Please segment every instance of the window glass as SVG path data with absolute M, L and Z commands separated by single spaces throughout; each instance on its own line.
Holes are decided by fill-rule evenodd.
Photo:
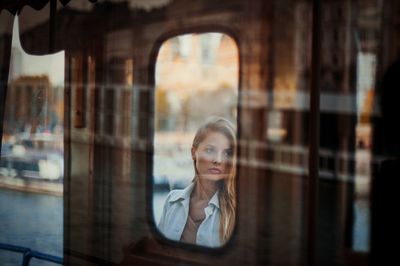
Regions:
M 381 40 L 382 6 L 378 1 L 339 2 L 324 1 L 322 5 L 322 23 L 323 32 L 321 38 L 322 51 L 321 62 L 321 87 L 320 134 L 321 138 L 320 147 L 320 178 L 322 183 L 331 180 L 340 184 L 335 190 L 341 194 L 337 199 L 345 202 L 344 212 L 340 214 L 334 208 L 337 203 L 332 202 L 332 210 L 328 213 L 321 212 L 319 223 L 322 227 L 323 220 L 336 219 L 342 215 L 345 226 L 345 232 L 341 239 L 333 229 L 329 234 L 327 230 L 319 235 L 319 239 L 336 239 L 337 243 L 343 242 L 346 249 L 351 250 L 349 254 L 353 255 L 357 253 L 363 255 L 370 251 L 371 213 L 371 202 L 372 168 L 374 163 L 372 142 L 373 136 L 374 118 L 380 115 L 376 105 L 377 101 L 376 87 Z M 319 194 L 330 193 L 326 185 Z
M 3 218 L 0 230 L 0 242 L 8 244 L 23 246 L 34 250 L 61 257 L 63 256 L 63 136 L 64 98 L 64 53 L 60 52 L 56 54 L 45 56 L 33 56 L 24 52 L 19 42 L 18 19 L 16 17 L 14 25 L 10 66 L 4 117 L 0 172 L 0 214 Z M 9 252 L 1 255 L 0 264 L 5 265 L 16 265 L 21 263 L 21 256 L 15 256 Z
M 222 192 L 216 187 L 232 177 L 223 177 L 224 174 L 229 176 L 236 166 L 232 161 L 236 148 L 236 130 L 239 62 L 238 55 L 238 49 L 233 39 L 227 35 L 219 33 L 203 33 L 182 35 L 170 39 L 164 42 L 159 50 L 156 67 L 154 155 L 153 160 L 153 208 L 154 220 L 161 232 L 169 239 L 213 247 L 220 246 L 230 238 L 224 236 L 224 241 L 220 241 L 220 221 L 220 211 L 226 213 L 227 206 L 220 201 L 215 191 Z M 178 215 L 181 210 L 172 210 L 168 208 L 169 204 L 178 194 L 183 196 L 184 191 L 189 191 L 186 198 L 189 205 L 189 215 L 184 215 L 173 223 L 171 215 Z M 210 181 L 206 175 L 207 170 L 216 180 L 212 181 L 206 191 L 212 193 L 206 197 L 206 202 L 190 199 L 190 195 L 199 196 L 197 189 L 202 184 Z M 199 146 L 193 143 L 195 136 L 201 126 L 210 121 L 220 124 L 221 129 L 214 126 L 209 133 L 201 136 Z M 198 218 L 192 229 L 189 223 L 192 218 Z M 231 216 L 229 223 L 234 224 L 235 216 Z M 236 201 L 233 191 L 230 201 Z M 202 237 L 213 239 L 205 242 Z M 232 125 L 232 133 L 222 131 L 229 130 Z M 204 224 L 202 230 L 198 229 L 200 224 Z M 219 203 L 219 210 L 213 208 Z M 212 132 L 217 132 L 216 136 L 212 136 Z M 214 212 L 209 218 L 208 213 Z M 213 198 L 216 200 L 212 206 Z M 172 202 L 173 208 L 177 207 Z

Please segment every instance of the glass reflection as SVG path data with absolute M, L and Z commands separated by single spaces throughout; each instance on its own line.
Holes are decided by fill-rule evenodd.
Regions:
M 0 242 L 25 247 L 59 257 L 63 257 L 63 187 L 64 157 L 63 136 L 64 110 L 64 52 L 45 56 L 36 56 L 28 55 L 21 47 L 19 39 L 18 17 L 14 21 L 11 57 L 4 117 L 0 167 L 0 201 L 4 203 L 0 208 L 0 216 L 4 217 L 0 231 Z M 1 255 L 0 264 L 5 265 L 19 265 L 22 257 L 7 253 Z
M 63 164 L 63 114 L 64 56 L 63 52 L 49 56 L 32 56 L 25 53 L 21 47 L 19 40 L 18 23 L 18 18 L 16 18 L 14 26 L 10 70 L 4 122 L 1 161 L 1 184 L 10 187 L 20 187 L 18 180 L 22 178 L 39 182 L 37 184 L 25 182 L 21 190 L 44 191 L 55 194 L 62 194 Z

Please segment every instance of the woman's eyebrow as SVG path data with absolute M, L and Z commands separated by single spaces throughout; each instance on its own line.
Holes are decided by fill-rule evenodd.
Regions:
M 217 148 L 217 146 L 212 144 L 206 144 L 205 147 L 208 147 Z M 225 151 L 232 151 L 232 148 L 225 148 L 227 149 L 222 149 Z
M 216 148 L 216 146 L 212 144 L 206 144 L 206 147 L 211 147 Z

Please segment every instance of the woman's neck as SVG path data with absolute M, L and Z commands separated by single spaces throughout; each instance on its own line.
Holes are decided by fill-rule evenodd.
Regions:
M 218 189 L 218 183 L 214 181 L 208 180 L 202 180 L 198 178 L 197 179 L 197 180 L 193 196 L 199 200 L 205 200 L 208 202 L 212 197 Z

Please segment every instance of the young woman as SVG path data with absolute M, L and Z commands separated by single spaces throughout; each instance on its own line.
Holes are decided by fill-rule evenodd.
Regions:
M 174 190 L 169 193 L 166 199 L 163 211 L 158 228 L 166 238 L 170 239 L 203 246 L 218 247 L 224 244 L 229 238 L 233 231 L 236 211 L 236 189 L 235 185 L 236 165 L 236 138 L 234 125 L 224 118 L 217 117 L 210 120 L 199 128 L 194 138 L 191 150 L 195 173 L 193 181 L 189 186 L 181 190 Z

